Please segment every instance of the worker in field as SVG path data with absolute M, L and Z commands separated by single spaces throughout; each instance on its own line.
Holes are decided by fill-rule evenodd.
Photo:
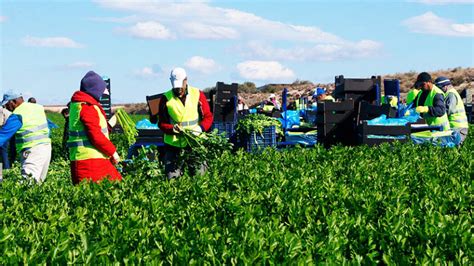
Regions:
M 198 89 L 189 85 L 186 71 L 182 68 L 177 67 L 172 70 L 170 76 L 172 88 L 164 94 L 160 102 L 158 115 L 159 115 L 158 123 L 159 127 L 164 133 L 165 153 L 164 157 L 165 171 L 166 176 L 171 179 L 181 176 L 186 162 L 179 162 L 179 157 L 180 153 L 190 148 L 183 134 L 184 130 L 188 130 L 199 137 L 201 133 L 209 130 L 213 122 L 213 116 L 204 93 Z M 190 169 L 193 174 L 198 173 L 203 174 L 205 170 L 205 162 L 201 162 L 200 169 Z
M 101 181 L 105 178 L 112 180 L 122 180 L 121 176 L 114 166 L 120 162 L 120 158 L 114 145 L 109 139 L 109 134 L 111 129 L 106 119 L 106 115 L 99 102 L 99 100 L 107 86 L 103 79 L 96 72 L 90 71 L 82 78 L 80 85 L 80 90 L 75 92 L 72 97 L 69 106 L 69 135 L 67 145 L 69 149 L 69 154 L 72 180 L 73 184 L 77 184 L 86 179 L 95 182 Z
M 263 112 L 267 113 L 271 113 L 275 110 L 280 110 L 281 106 L 280 102 L 276 99 L 276 95 L 273 93 L 271 93 L 268 98 L 261 103 L 261 107 Z
M 4 136 L 0 142 L 1 147 L 15 134 L 15 142 L 16 150 L 20 155 L 22 176 L 26 178 L 32 177 L 35 181 L 40 182 L 44 181 L 47 175 L 50 162 L 52 149 L 51 144 L 51 140 L 49 136 L 49 130 L 45 112 L 42 105 L 25 102 L 21 94 L 10 92 L 3 95 L 2 105 L 7 109 L 13 113 L 7 120 L 6 124 L 0 129 L 0 135 Z
M 327 90 L 324 88 L 318 87 L 313 95 L 313 99 L 316 99 L 316 101 L 329 101 L 334 102 L 335 100 L 332 96 L 328 94 Z
M 459 132 L 461 137 L 461 143 L 464 141 L 468 134 L 468 121 L 466 113 L 462 99 L 460 95 L 454 88 L 448 78 L 442 76 L 435 79 L 435 85 L 441 89 L 444 93 L 446 106 L 446 110 L 448 117 L 449 122 L 451 129 Z
M 448 117 L 446 112 L 446 108 L 444 99 L 444 95 L 443 91 L 433 84 L 432 79 L 430 74 L 426 72 L 421 72 L 418 76 L 416 81 L 417 87 L 420 91 L 414 100 L 414 105 L 415 109 L 426 121 L 428 125 L 433 126 L 442 126 L 443 131 L 449 130 L 450 128 Z

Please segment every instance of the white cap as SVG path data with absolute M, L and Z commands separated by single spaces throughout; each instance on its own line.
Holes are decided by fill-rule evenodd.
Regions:
M 276 95 L 272 93 L 273 94 L 270 94 L 269 98 L 276 98 Z
M 186 71 L 182 68 L 177 67 L 172 70 L 170 75 L 170 79 L 172 86 L 172 88 L 181 88 L 183 84 L 184 79 L 188 78 L 187 77 Z

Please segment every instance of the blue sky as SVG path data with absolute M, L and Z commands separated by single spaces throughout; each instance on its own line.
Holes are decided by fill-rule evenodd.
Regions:
M 259 86 L 268 83 L 291 82 L 297 79 L 325 83 L 334 82 L 334 76 L 342 74 L 348 77 L 361 77 L 411 71 L 431 71 L 450 68 L 474 66 L 474 0 L 342 1 L 333 0 L 317 1 L 253 1 L 249 0 L 225 1 L 184 1 L 158 0 L 122 1 L 100 0 L 86 1 L 0 0 L 0 61 L 0 85 L 2 91 L 13 90 L 34 96 L 43 104 L 64 104 L 79 86 L 80 80 L 89 69 L 110 77 L 112 85 L 112 102 L 145 102 L 145 96 L 163 92 L 170 88 L 168 76 L 172 67 L 181 66 L 187 70 L 190 84 L 203 89 L 214 85 L 218 81 L 229 83 L 251 81 Z

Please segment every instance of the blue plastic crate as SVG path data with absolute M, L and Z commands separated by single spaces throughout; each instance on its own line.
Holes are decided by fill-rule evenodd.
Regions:
M 212 126 L 211 130 L 217 129 L 219 133 L 225 133 L 226 138 L 230 139 L 234 137 L 235 135 L 235 123 L 231 122 L 214 122 Z
M 250 135 L 245 135 L 243 138 L 242 142 L 242 146 L 247 150 L 245 151 L 252 152 L 257 151 L 263 149 L 267 147 L 276 147 L 277 144 L 276 139 L 276 130 L 275 126 L 265 127 L 262 134 L 255 132 L 250 133 Z

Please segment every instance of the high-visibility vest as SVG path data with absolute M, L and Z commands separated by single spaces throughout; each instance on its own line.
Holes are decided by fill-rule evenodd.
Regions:
M 69 125 L 69 135 L 67 145 L 69 149 L 69 156 L 71 161 L 74 161 L 90 159 L 108 159 L 109 157 L 100 151 L 92 145 L 88 138 L 84 125 L 80 119 L 80 114 L 82 109 L 82 105 L 88 103 L 78 102 L 73 102 L 70 104 Z M 109 136 L 108 130 L 107 121 L 105 117 L 102 113 L 99 106 L 93 105 L 97 112 L 99 118 L 99 122 L 102 132 L 108 140 Z
M 410 90 L 407 95 L 406 102 L 407 105 L 413 102 L 419 93 L 421 91 L 418 89 L 414 88 Z
M 12 113 L 21 116 L 22 123 L 22 127 L 15 133 L 16 147 L 17 151 L 20 152 L 25 149 L 29 148 L 45 143 L 51 143 L 51 140 L 49 136 L 49 130 L 46 115 L 44 109 L 42 105 L 24 102 L 17 107 Z
M 332 96 L 328 95 L 327 95 L 324 100 L 326 101 L 330 101 L 335 102 L 335 100 Z
M 272 112 L 275 107 L 274 105 L 269 105 L 265 104 L 263 107 L 263 111 L 266 112 Z
M 424 113 L 422 116 L 426 121 L 428 125 L 439 125 L 443 127 L 443 130 L 448 130 L 450 129 L 448 117 L 446 113 L 440 117 L 434 117 L 428 114 L 429 113 Z M 439 88 L 434 85 L 433 84 L 433 88 L 430 91 L 424 103 L 422 105 L 419 101 L 422 94 L 423 93 L 419 93 L 416 98 L 416 106 L 425 106 L 432 107 L 433 105 L 434 98 L 436 94 L 440 94 L 444 95 L 444 94 Z
M 186 99 L 184 105 L 183 104 L 179 97 L 175 96 L 172 90 L 170 90 L 164 94 L 167 100 L 166 105 L 169 114 L 171 119 L 170 123 L 174 125 L 176 124 L 180 125 L 184 129 L 196 130 L 199 126 L 199 114 L 198 109 L 199 103 L 200 93 L 199 89 L 189 86 L 188 86 Z M 164 134 L 164 142 L 169 145 L 182 148 L 187 146 L 188 144 L 184 136 L 173 134 Z
M 449 110 L 451 114 L 448 115 L 449 124 L 452 129 L 457 128 L 468 128 L 468 122 L 464 106 L 462 99 L 459 94 L 454 88 L 449 88 L 445 94 L 445 98 L 447 98 L 448 94 L 454 94 L 456 98 L 457 102 L 457 104 L 454 110 Z

